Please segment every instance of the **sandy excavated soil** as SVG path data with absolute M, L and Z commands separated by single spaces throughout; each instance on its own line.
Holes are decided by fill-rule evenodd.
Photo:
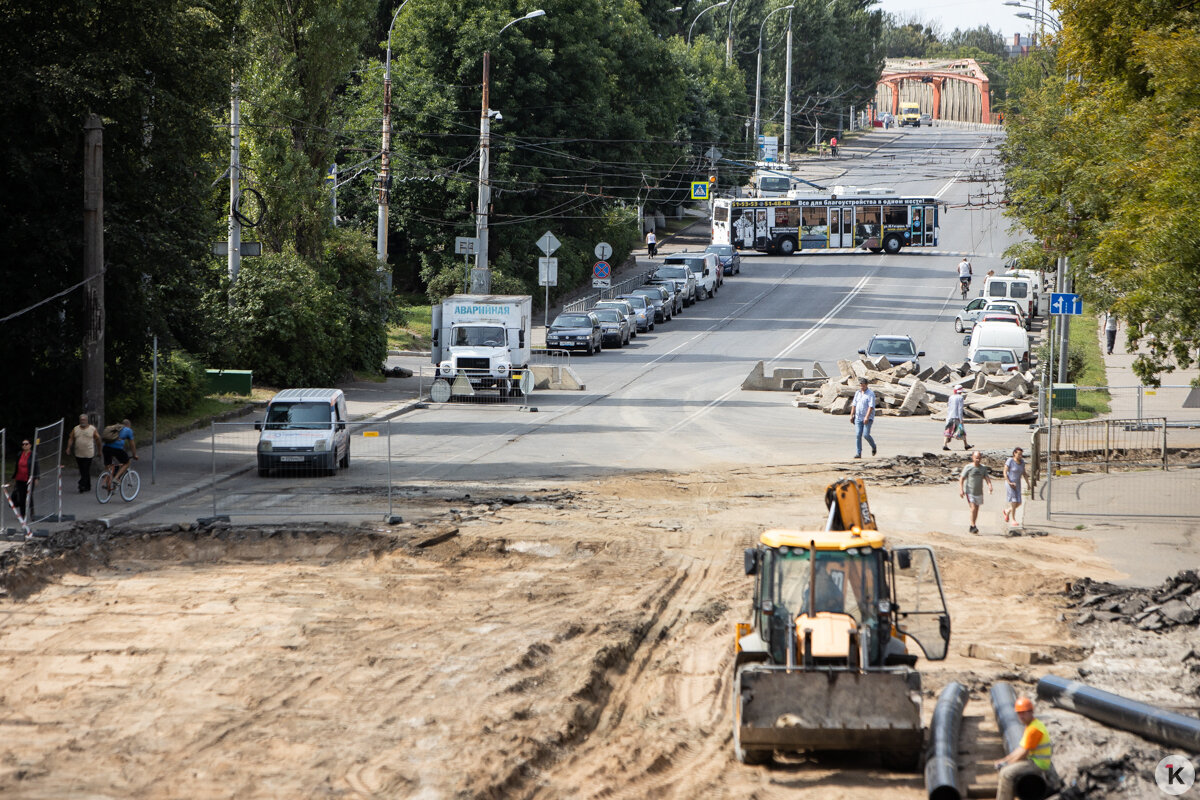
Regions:
M 745 618 L 752 583 L 742 573 L 742 551 L 766 527 L 822 527 L 822 489 L 839 475 L 809 466 L 699 474 L 652 474 L 543 488 L 413 487 L 404 525 L 102 531 L 80 529 L 1 567 L 8 596 L 0 605 L 0 796 L 18 798 L 310 798 L 924 798 L 922 776 L 885 771 L 871 756 L 795 758 L 771 767 L 746 767 L 732 760 L 729 701 L 734 623 Z M 1080 540 L 1048 536 L 990 540 L 934 532 L 902 532 L 897 539 L 936 547 L 953 617 L 952 657 L 924 665 L 927 717 L 943 684 L 957 678 L 973 689 L 964 724 L 965 779 L 980 792 L 995 791 L 989 762 L 1002 754 L 985 695 L 992 679 L 1012 680 L 1024 691 L 1045 671 L 1075 678 L 1081 666 L 1094 684 L 1182 707 L 1196 703 L 1196 678 L 1182 662 L 1193 627 L 1161 636 L 1110 625 L 1074 629 L 1062 620 L 1064 584 L 1078 576 L 1115 577 Z M 1129 759 L 1124 797 L 1133 797 L 1158 758 L 1154 746 L 1058 710 L 1045 709 L 1062 773 L 1109 758 Z M 1016 660 L 1032 651 L 1068 662 L 1021 667 L 965 655 L 971 643 L 985 643 Z M 913 490 L 887 484 L 911 481 L 911 464 L 870 486 L 873 499 Z

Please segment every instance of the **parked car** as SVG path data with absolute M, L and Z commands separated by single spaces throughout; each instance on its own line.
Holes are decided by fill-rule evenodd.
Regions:
M 1000 364 L 1003 371 L 1010 372 L 1016 372 L 1020 370 L 1020 364 L 1014 351 L 1008 348 L 982 348 L 974 351 L 969 359 L 972 369 L 977 371 L 981 369 L 983 364 L 989 362 L 996 362 Z
M 909 335 L 876 335 L 871 338 L 867 348 L 858 350 L 859 354 L 874 358 L 881 356 L 886 356 L 891 364 L 896 365 L 906 361 L 912 362 L 914 371 L 920 371 L 919 358 L 925 355 L 925 351 L 918 351 L 914 341 Z
M 695 276 L 697 286 L 696 291 L 696 299 L 701 300 L 714 296 L 718 288 L 718 279 L 721 271 L 715 254 L 707 253 L 682 252 L 667 256 L 664 260 L 665 265 L 682 265 L 687 267 Z
M 984 308 L 984 316 L 995 313 L 1010 314 L 1016 316 L 1020 325 L 1028 331 L 1031 327 L 1031 320 L 1026 314 L 1023 306 L 1019 303 L 1009 300 L 997 300 L 991 299 Z
M 592 309 L 605 308 L 617 308 L 625 315 L 631 331 L 631 338 L 636 338 L 638 330 L 637 325 L 637 316 L 635 311 L 631 304 L 623 300 L 603 300 L 597 302 Z
M 299 388 L 280 391 L 269 401 L 264 420 L 255 421 L 255 428 L 260 434 L 257 450 L 257 470 L 260 477 L 266 477 L 272 469 L 296 469 L 333 474 L 340 468 L 349 468 L 351 434 L 347 429 L 348 413 L 343 390 L 328 388 Z
M 1021 369 L 1029 369 L 1031 361 L 1028 333 L 1020 326 L 1002 322 L 980 322 L 975 326 L 970 335 L 965 337 L 963 343 L 968 347 L 967 360 L 976 362 L 975 354 L 977 350 L 1010 349 L 1015 353 Z
M 655 287 L 642 287 L 632 290 L 631 294 L 644 296 L 653 303 L 656 322 L 668 322 L 671 318 L 671 307 L 667 305 L 666 291 L 657 286 Z
M 681 294 L 676 288 L 674 281 L 660 282 L 655 282 L 651 280 L 644 285 L 644 288 L 651 287 L 661 288 L 667 304 L 671 310 L 672 317 L 682 312 L 683 304 L 683 299 Z
M 716 254 L 724 275 L 729 275 L 740 274 L 741 258 L 736 248 L 730 244 L 710 244 L 704 252 Z
M 920 115 L 919 124 L 922 126 L 932 126 L 933 119 L 931 113 L 923 113 Z
M 650 278 L 650 283 L 664 283 L 669 282 L 673 284 L 677 293 L 682 294 L 682 303 L 685 308 L 692 305 L 696 302 L 697 284 L 694 274 L 684 264 L 674 264 L 661 266 Z
M 1022 321 L 1019 315 L 993 310 L 989 310 L 985 309 L 978 321 L 979 323 L 988 322 L 1004 322 L 1023 327 Z
M 606 307 L 604 308 L 594 308 L 589 311 L 600 321 L 603 345 L 620 348 L 629 343 L 632 333 L 629 321 L 621 310 L 616 308 Z
M 625 294 L 618 295 L 617 299 L 625 300 L 633 307 L 636 317 L 637 332 L 652 331 L 655 326 L 655 313 L 653 303 L 642 295 Z
M 551 324 L 547 331 L 546 342 L 547 349 L 584 350 L 589 357 L 601 350 L 603 333 L 599 319 L 595 315 L 588 312 L 561 313 Z
M 959 311 L 955 319 L 954 326 L 955 331 L 959 333 L 963 333 L 971 331 L 987 305 L 987 299 L 982 297 L 978 297 L 971 300 L 963 310 Z

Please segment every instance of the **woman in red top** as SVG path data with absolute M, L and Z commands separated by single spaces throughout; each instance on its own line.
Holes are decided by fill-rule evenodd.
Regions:
M 16 461 L 16 468 L 12 477 L 13 486 L 12 501 L 23 521 L 33 515 L 33 504 L 30 490 L 36 483 L 38 479 L 38 468 L 33 456 L 31 441 L 23 439 L 21 447 L 21 452 Z

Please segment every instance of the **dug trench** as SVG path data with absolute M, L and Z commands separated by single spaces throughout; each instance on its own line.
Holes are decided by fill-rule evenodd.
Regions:
M 0 604 L 0 792 L 6 797 L 264 797 L 573 798 L 609 797 L 924 798 L 920 775 L 888 772 L 868 754 L 787 758 L 770 767 L 744 767 L 731 758 L 730 702 L 733 624 L 746 618 L 751 584 L 742 572 L 741 553 L 765 527 L 821 527 L 824 487 L 844 471 L 787 465 L 697 473 L 653 473 L 558 485 L 410 487 L 404 524 L 138 528 L 109 531 L 83 526 L 5 560 L 0 578 L 7 597 Z M 1080 626 L 1067 585 L 1084 577 L 1106 582 L 1120 577 L 1081 540 L 1063 535 L 988 539 L 932 530 L 911 517 L 947 479 L 933 462 L 878 465 L 872 504 L 896 542 L 930 544 L 938 554 L 955 628 L 949 660 L 923 666 L 926 716 L 943 684 L 956 678 L 972 689 L 964 729 L 963 779 L 975 794 L 995 791 L 990 762 L 1002 754 L 985 696 L 992 680 L 1010 680 L 1026 693 L 1047 670 L 1183 710 L 1196 704 L 1196 677 L 1183 659 L 1194 626 L 1151 632 L 1096 620 Z M 1095 785 L 1136 785 L 1155 746 L 1061 711 L 1046 709 L 1060 771 Z

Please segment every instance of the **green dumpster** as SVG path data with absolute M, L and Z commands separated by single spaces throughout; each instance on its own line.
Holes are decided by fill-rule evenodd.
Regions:
M 207 390 L 209 394 L 232 394 L 249 396 L 252 392 L 252 370 L 231 370 L 227 369 L 219 370 L 210 369 L 206 371 L 207 381 Z
M 1074 410 L 1077 405 L 1077 389 L 1076 384 L 1060 383 L 1058 384 L 1052 384 L 1051 395 L 1051 408 L 1057 410 Z

